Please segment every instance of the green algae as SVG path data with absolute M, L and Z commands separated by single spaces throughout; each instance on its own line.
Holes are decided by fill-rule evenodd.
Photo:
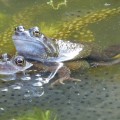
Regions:
M 58 120 L 57 115 L 55 114 L 50 110 L 42 110 L 38 108 L 34 108 L 33 110 L 28 112 L 23 115 L 22 115 L 18 117 L 14 119 L 16 120 Z
M 9 16 L 4 13 L 0 12 L 0 33 L 2 33 L 3 32 L 5 28 L 9 26 L 10 22 L 9 20 L 10 16 Z
M 89 33 L 91 33 L 90 35 L 92 35 L 92 33 L 93 32 L 89 32 L 87 33 L 85 30 L 86 33 L 82 32 L 84 33 L 80 32 L 80 31 L 85 28 L 89 26 L 88 25 L 92 24 L 93 23 L 99 22 L 100 21 L 108 19 L 106 18 L 110 18 L 110 17 L 120 13 L 120 7 L 116 8 L 108 9 L 105 9 L 91 13 L 82 17 L 83 18 L 77 18 L 70 20 L 72 21 L 66 21 L 68 22 L 64 23 L 62 29 L 60 29 L 58 33 L 54 37 L 61 39 L 61 38 L 63 39 L 74 38 L 71 36 L 75 36 L 75 35 L 79 30 L 80 35 L 82 36 L 83 34 L 87 36 L 88 34 L 89 36 Z M 79 39 L 81 39 L 80 36 Z M 91 42 L 91 39 L 90 40 Z

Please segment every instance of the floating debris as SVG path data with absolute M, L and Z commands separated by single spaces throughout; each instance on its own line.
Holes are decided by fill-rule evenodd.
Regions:
M 67 3 L 67 0 L 63 0 L 62 2 L 57 3 L 57 5 L 54 5 L 54 1 L 53 0 L 49 0 L 51 1 L 47 2 L 48 5 L 52 6 L 53 9 L 58 10 L 61 6 L 65 5 L 66 7 Z

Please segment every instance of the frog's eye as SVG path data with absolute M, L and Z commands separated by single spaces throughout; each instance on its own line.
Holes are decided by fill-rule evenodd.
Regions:
M 15 28 L 15 31 L 19 32 L 23 32 L 25 29 L 23 26 L 19 26 Z
M 40 36 L 40 32 L 38 31 L 34 31 L 33 34 L 35 37 L 39 37 Z
M 25 57 L 19 56 L 18 56 L 14 58 L 14 63 L 18 66 L 24 67 L 26 63 L 25 59 L 23 58 Z

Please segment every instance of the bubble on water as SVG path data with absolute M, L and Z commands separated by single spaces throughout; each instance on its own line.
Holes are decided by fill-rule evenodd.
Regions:
M 38 77 L 42 76 L 39 74 L 34 75 L 37 77 Z
M 44 86 L 43 85 L 40 81 L 32 84 L 34 85 L 32 86 L 38 86 L 36 87 L 40 86 Z
M 10 86 L 10 88 L 14 89 L 15 90 L 20 90 L 22 88 L 23 84 L 21 83 L 17 83 L 15 84 Z
M 4 111 L 4 108 L 0 108 L 0 110 Z
M 3 92 L 7 92 L 8 90 L 8 88 L 4 88 L 0 90 Z
M 22 80 L 31 80 L 31 77 L 29 76 L 25 76 L 20 79 Z
M 39 77 L 34 80 L 42 81 L 44 79 L 40 77 Z
M 18 90 L 21 89 L 21 86 L 14 86 L 13 88 L 14 90 Z

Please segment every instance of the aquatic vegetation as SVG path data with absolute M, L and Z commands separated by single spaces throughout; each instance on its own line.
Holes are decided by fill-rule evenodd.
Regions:
M 100 11 L 96 11 L 94 14 L 94 12 L 84 16 L 85 17 L 80 18 L 76 18 L 71 20 L 72 21 L 67 21 L 67 22 L 63 24 L 63 26 L 56 35 L 53 36 L 58 39 L 59 39 L 63 38 L 61 39 L 69 39 L 73 37 L 71 36 L 76 36 L 76 32 L 77 34 L 79 31 L 79 35 L 81 36 L 85 35 L 84 36 L 90 35 L 88 34 L 92 35 L 90 31 L 86 32 L 87 31 L 83 32 L 80 31 L 89 26 L 90 24 L 104 20 L 108 19 L 106 18 L 110 18 L 110 17 L 120 13 L 120 7 L 116 8 L 109 9 L 111 8 L 107 9 L 104 9 Z M 77 38 L 81 39 L 81 37 L 79 37 Z M 92 41 L 91 38 L 90 41 Z
M 44 8 L 43 6 L 41 7 L 38 5 L 35 6 L 33 6 L 26 8 L 12 17 L 11 21 L 12 21 L 8 28 L 1 33 L 0 36 L 1 43 L 0 44 L 0 53 L 3 53 L 3 51 L 6 52 L 10 54 L 14 54 L 15 53 L 15 49 L 13 43 L 12 44 L 12 39 L 11 37 L 14 31 L 14 28 L 19 25 L 25 25 L 25 27 L 35 26 L 36 25 L 32 23 L 34 23 L 39 24 L 40 27 L 42 24 L 43 26 L 44 21 L 43 23 L 42 21 L 41 24 L 38 23 L 40 23 L 40 21 L 37 23 L 35 17 L 39 15 L 40 17 L 42 13 L 41 11 L 45 11 L 43 10 L 46 9 L 48 11 L 46 7 Z M 53 34 L 53 29 L 55 28 L 51 29 L 51 28 L 48 30 L 46 30 L 50 32 L 51 30 Z M 8 44 L 10 49 L 9 50 L 7 49 L 8 47 Z
M 0 2 L 6 6 L 10 6 L 10 1 L 8 0 L 1 0 Z
M 0 12 L 0 29 L 1 29 L 0 33 L 2 33 L 4 29 L 8 26 L 9 26 L 10 21 L 8 19 L 11 17 L 9 16 L 4 13 Z
M 63 0 L 62 2 L 57 3 L 57 5 L 54 5 L 54 1 L 53 0 L 49 0 L 51 1 L 47 2 L 48 5 L 52 6 L 53 9 L 57 10 L 61 7 L 59 6 L 65 5 L 66 7 L 67 3 L 67 0 Z
M 48 25 L 44 23 L 46 22 L 40 22 L 39 24 L 40 30 L 41 32 L 45 34 L 45 35 L 50 37 L 53 38 L 53 35 L 58 32 L 58 29 L 55 29 L 60 27 L 57 23 L 56 25 L 52 24 Z
M 4 14 L 0 13 L 0 29 L 1 27 L 4 23 L 4 21 L 6 17 Z
M 55 115 L 52 111 L 48 110 L 42 110 L 38 108 L 37 108 L 33 109 L 33 110 L 28 112 L 23 115 L 22 115 L 17 118 L 14 119 L 16 120 L 58 120 L 57 115 Z
M 50 24 L 46 24 L 46 21 L 50 16 L 49 12 L 50 13 L 55 14 L 53 13 L 57 11 L 52 11 L 45 3 L 38 5 L 30 6 L 22 10 L 13 16 L 11 20 L 12 21 L 8 28 L 1 33 L 0 36 L 1 43 L 0 44 L 0 53 L 3 53 L 3 51 L 11 54 L 15 53 L 15 49 L 13 44 L 12 41 L 11 37 L 13 33 L 15 27 L 19 25 L 23 25 L 26 27 L 36 26 L 36 25 L 40 27 L 45 34 L 47 34 L 47 36 L 58 39 L 71 40 L 77 40 L 83 42 L 90 42 L 95 41 L 94 33 L 88 28 L 89 25 L 103 20 L 107 20 L 107 19 L 120 13 L 120 7 L 116 8 L 111 8 L 105 9 L 88 14 L 81 17 L 77 17 L 73 18 L 66 22 L 64 22 L 61 18 L 59 21 L 51 22 Z M 10 48 L 8 51 L 8 43 Z M 47 19 L 46 17 L 47 15 Z M 37 20 L 36 18 L 37 16 Z

